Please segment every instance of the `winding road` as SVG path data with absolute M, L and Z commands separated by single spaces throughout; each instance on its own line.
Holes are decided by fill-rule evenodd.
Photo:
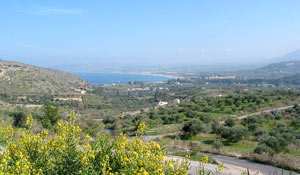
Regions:
M 288 175 L 290 175 L 290 171 L 284 170 L 268 165 L 266 165 L 249 161 L 249 160 L 240 159 L 238 158 L 225 156 L 212 154 L 210 153 L 202 153 L 218 161 L 223 163 L 224 165 L 228 167 L 230 166 L 243 168 L 244 169 L 248 169 L 255 172 L 258 171 L 259 171 L 263 174 L 269 175 L 270 174 L 279 174 L 281 175 L 283 170 L 283 174 Z M 291 174 L 296 175 L 300 175 L 300 174 L 294 172 Z M 230 165 L 228 166 L 226 165 Z
M 259 170 L 260 174 L 269 175 L 274 175 L 278 174 L 283 175 L 291 175 L 291 171 L 284 170 L 274 167 L 257 163 L 254 163 L 247 160 L 244 160 L 236 158 L 217 155 L 204 153 L 204 155 L 208 155 L 210 157 L 214 159 L 219 163 L 223 163 L 225 167 L 225 169 L 220 173 L 223 175 L 240 175 L 244 173 L 249 169 L 250 173 L 251 174 L 253 175 L 256 174 Z M 200 163 L 201 162 L 195 161 L 189 161 L 190 165 L 189 169 L 189 173 L 192 175 L 197 175 L 197 171 L 199 167 Z M 205 169 L 208 171 L 212 171 L 210 172 L 215 173 L 218 166 L 214 164 L 205 164 Z M 180 161 L 184 161 L 184 158 L 175 156 L 167 156 L 166 159 L 172 159 Z M 299 175 L 298 173 L 292 172 L 292 175 Z

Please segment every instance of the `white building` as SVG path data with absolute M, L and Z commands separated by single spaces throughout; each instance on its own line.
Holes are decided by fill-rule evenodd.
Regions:
M 174 98 L 174 103 L 176 104 L 180 104 L 180 99 L 176 98 L 175 100 Z
M 160 107 L 167 105 L 168 103 L 169 102 L 159 101 L 158 106 L 162 106 Z

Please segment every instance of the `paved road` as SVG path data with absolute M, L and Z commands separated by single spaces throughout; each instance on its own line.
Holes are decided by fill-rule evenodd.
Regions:
M 262 174 L 267 175 L 274 175 L 278 174 L 282 175 L 282 169 L 267 165 L 256 163 L 246 160 L 230 157 L 218 155 L 207 153 L 202 153 L 212 158 L 218 162 L 219 163 L 223 163 L 225 167 L 226 168 L 222 171 L 222 175 L 240 175 L 248 169 L 252 175 L 256 174 L 258 171 Z M 190 162 L 189 173 L 192 175 L 197 175 L 197 171 L 199 167 L 200 163 L 201 162 L 195 161 L 188 161 Z M 215 173 L 218 166 L 214 164 L 205 164 L 205 169 L 212 172 L 213 173 Z M 182 161 L 183 159 L 182 157 L 174 156 L 167 156 L 166 159 L 172 159 Z M 283 174 L 286 175 L 290 175 L 290 171 L 284 170 L 283 169 Z M 300 175 L 300 174 L 293 172 L 292 171 L 292 175 Z
M 224 175 L 240 175 L 247 170 L 247 169 L 236 166 L 231 165 L 227 164 L 224 163 L 225 169 L 221 171 L 221 174 Z M 189 174 L 192 175 L 198 175 L 197 172 L 199 168 L 200 162 L 196 161 L 189 161 L 190 164 L 189 169 Z M 205 164 L 205 169 L 207 172 L 209 171 L 214 174 L 215 174 L 218 167 L 216 164 Z M 172 156 L 167 156 L 166 159 L 171 159 L 181 161 L 184 159 L 182 157 Z M 249 172 L 253 175 L 257 172 L 253 171 L 251 171 Z
M 257 163 L 242 159 L 231 157 L 224 156 L 207 153 L 203 153 L 206 155 L 207 155 L 212 158 L 223 163 L 224 163 L 225 167 L 227 165 L 231 165 L 248 169 L 253 171 L 257 171 L 258 170 L 262 173 L 268 175 L 271 173 L 272 175 L 276 172 L 281 175 L 282 173 L 282 169 L 267 165 Z M 283 172 L 285 175 L 289 175 L 291 171 L 283 170 Z M 293 173 L 293 175 L 300 175 L 300 174 L 296 173 Z
M 242 175 L 240 174 L 244 172 L 248 169 L 250 170 L 251 174 L 255 174 L 258 170 L 259 171 L 263 174 L 267 175 L 271 174 L 272 175 L 276 172 L 281 175 L 282 173 L 282 169 L 271 166 L 253 162 L 246 160 L 233 157 L 231 157 L 219 155 L 208 153 L 201 153 L 208 156 L 212 158 L 218 162 L 223 163 L 227 168 L 221 173 L 223 174 Z M 179 133 L 171 133 L 169 134 L 153 136 L 143 136 L 143 140 L 147 142 L 147 141 L 151 141 L 168 135 L 174 135 Z M 199 166 L 199 162 L 195 161 L 190 161 L 190 172 L 192 175 L 196 175 L 196 172 Z M 215 172 L 217 166 L 212 164 L 206 164 L 207 169 L 213 172 Z M 166 158 L 173 158 L 177 160 L 181 160 L 184 158 L 173 156 L 169 156 Z M 283 173 L 285 175 L 290 175 L 290 171 L 284 170 Z M 300 175 L 300 174 L 296 173 L 293 173 L 293 175 Z

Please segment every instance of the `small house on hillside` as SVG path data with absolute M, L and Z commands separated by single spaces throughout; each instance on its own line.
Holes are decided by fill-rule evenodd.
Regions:
M 176 104 L 180 104 L 180 99 L 176 98 L 175 100 L 174 98 L 174 103 Z
M 167 105 L 168 103 L 169 102 L 159 101 L 158 106 L 162 107 L 163 106 Z

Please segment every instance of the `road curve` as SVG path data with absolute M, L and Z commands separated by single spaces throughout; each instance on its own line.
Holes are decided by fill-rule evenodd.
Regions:
M 248 169 L 251 175 L 258 174 L 256 173 L 260 172 L 260 174 L 269 175 L 273 175 L 278 174 L 283 175 L 291 175 L 291 171 L 283 170 L 283 174 L 282 173 L 282 169 L 276 168 L 271 166 L 255 163 L 249 161 L 231 157 L 222 156 L 211 154 L 204 154 L 211 157 L 217 161 L 219 163 L 223 163 L 225 167 L 225 169 L 220 173 L 223 175 L 240 175 L 248 171 L 246 170 Z M 189 174 L 192 175 L 197 175 L 197 171 L 199 167 L 200 163 L 201 162 L 195 161 L 189 161 L 190 164 L 189 169 Z M 215 164 L 205 164 L 205 167 L 206 171 L 210 171 L 214 174 L 218 168 L 219 167 Z M 184 158 L 176 156 L 166 156 L 166 160 L 171 159 L 181 161 L 185 160 L 184 159 Z M 299 175 L 298 173 L 292 172 L 292 175 Z
M 210 157 L 218 162 L 223 163 L 227 168 L 221 173 L 224 174 L 240 175 L 244 172 L 248 169 L 249 169 L 251 174 L 255 174 L 259 170 L 262 174 L 269 175 L 277 174 L 284 175 L 290 175 L 290 171 L 284 170 L 283 169 L 283 174 L 282 173 L 282 169 L 272 166 L 253 162 L 248 160 L 225 156 L 208 153 L 201 153 Z M 190 168 L 189 173 L 192 175 L 196 175 L 197 170 L 199 166 L 199 162 L 197 161 L 190 161 Z M 154 140 L 158 138 L 161 138 L 167 135 L 173 135 L 177 133 L 171 133 L 169 134 L 153 136 L 143 136 L 143 140 L 147 142 L 150 141 Z M 206 164 L 206 168 L 210 171 L 215 172 L 217 165 L 210 164 Z M 179 160 L 183 160 L 183 158 L 182 157 L 172 156 L 167 156 L 167 159 L 174 158 L 172 159 Z M 300 175 L 299 173 L 297 173 L 293 172 L 292 175 Z
M 224 163 L 225 169 L 220 173 L 223 175 L 241 175 L 244 171 L 244 170 L 238 167 L 227 167 Z M 190 163 L 189 170 L 189 174 L 192 175 L 197 175 L 198 167 L 199 169 L 200 162 L 196 161 L 194 161 L 190 160 L 189 163 Z M 218 167 L 216 164 L 211 164 L 207 163 L 209 164 L 205 164 L 205 167 L 206 171 L 209 171 L 213 173 L 214 175 Z M 172 159 L 176 161 L 183 161 L 184 159 L 184 158 L 176 156 L 166 156 L 166 160 Z
M 244 168 L 245 169 L 249 168 L 247 169 L 254 171 L 258 171 L 258 170 L 263 174 L 269 175 L 270 174 L 282 174 L 282 169 L 278 168 L 268 165 L 266 165 L 249 161 L 249 160 L 240 159 L 238 158 L 225 156 L 208 153 L 202 153 L 218 161 L 222 162 L 226 167 L 226 164 Z M 290 175 L 290 171 L 284 170 L 283 169 L 283 174 L 286 175 Z M 300 175 L 300 174 L 294 172 L 291 174 L 296 175 Z

